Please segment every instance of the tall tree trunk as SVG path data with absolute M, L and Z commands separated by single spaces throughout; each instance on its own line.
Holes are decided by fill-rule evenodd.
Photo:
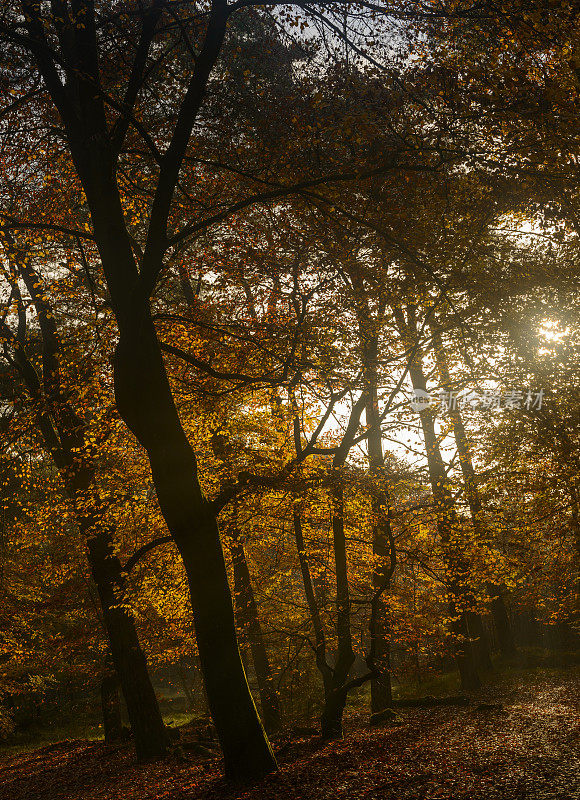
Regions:
M 386 484 L 385 468 L 381 437 L 381 430 L 377 404 L 376 381 L 370 388 L 370 399 L 367 406 L 366 417 L 369 430 L 367 441 L 370 472 L 372 478 L 380 484 L 373 488 L 372 506 L 373 518 L 373 554 L 375 561 L 373 572 L 373 590 L 380 593 L 375 600 L 377 606 L 371 632 L 372 641 L 370 645 L 373 656 L 373 665 L 375 673 L 371 679 L 371 712 L 378 712 L 392 705 L 392 693 L 390 651 L 390 639 L 391 633 L 388 612 L 388 606 L 384 599 L 384 591 L 388 589 L 389 580 L 385 578 L 388 566 L 394 556 L 394 543 L 390 534 L 390 510 L 391 502 Z
M 346 577 L 346 551 L 344 539 L 342 500 L 342 486 L 334 486 L 333 491 L 333 534 L 335 538 L 335 551 L 337 579 L 337 628 L 338 650 L 337 657 L 334 667 L 330 666 L 327 659 L 326 638 L 316 598 L 304 541 L 300 512 L 296 504 L 293 513 L 294 531 L 306 598 L 309 609 L 316 642 L 316 663 L 322 677 L 324 690 L 324 705 L 321 717 L 321 732 L 324 739 L 342 738 L 342 720 L 348 694 L 346 682 L 354 657 L 350 635 L 350 602 Z
M 322 677 L 325 697 L 329 694 L 332 688 L 332 670 L 327 661 L 326 638 L 310 570 L 308 555 L 305 546 L 302 523 L 299 507 L 295 504 L 293 510 L 293 520 L 295 539 L 303 582 L 304 590 L 315 638 L 315 654 L 317 667 Z
M 331 486 L 333 547 L 335 560 L 336 584 L 336 615 L 337 657 L 334 667 L 330 667 L 326 655 L 326 640 L 314 593 L 303 537 L 299 511 L 295 503 L 294 512 L 294 529 L 306 595 L 316 636 L 316 655 L 317 665 L 323 677 L 325 701 L 321 722 L 323 738 L 336 738 L 342 736 L 342 715 L 350 689 L 371 677 L 369 673 L 362 682 L 348 682 L 348 676 L 355 658 L 352 646 L 350 619 L 351 603 L 350 599 L 344 518 L 344 493 L 342 469 L 360 424 L 360 419 L 368 398 L 367 392 L 362 392 L 354 404 L 342 439 L 335 451 L 332 463 Z
M 347 697 L 347 692 L 337 686 L 335 689 L 334 685 L 330 692 L 327 693 L 321 718 L 321 730 L 322 738 L 326 740 L 339 739 L 343 738 L 343 716 L 346 705 Z M 346 680 L 347 672 L 343 679 Z
M 576 600 L 574 612 L 574 621 L 577 627 L 578 620 L 580 619 L 580 507 L 576 485 L 576 481 L 572 479 L 570 489 L 571 511 L 570 528 L 576 553 Z
M 489 640 L 484 627 L 482 616 L 478 613 L 470 610 L 467 614 L 467 624 L 477 669 L 483 671 L 489 671 L 493 669 L 490 651 Z
M 118 689 L 118 676 L 114 673 L 106 673 L 101 680 L 100 693 L 105 743 L 112 743 L 120 741 L 123 733 L 120 701 Z
M 489 582 L 486 585 L 486 590 L 491 599 L 491 610 L 500 651 L 504 657 L 513 657 L 517 652 L 513 627 L 501 589 L 495 583 Z
M 321 730 L 323 738 L 342 738 L 342 719 L 347 697 L 346 685 L 349 672 L 355 659 L 352 643 L 350 619 L 351 604 L 348 577 L 348 567 L 344 526 L 344 492 L 341 475 L 336 474 L 331 490 L 333 545 L 335 560 L 336 582 L 336 608 L 337 658 L 333 669 L 330 690 L 325 696 L 325 703 L 321 721 Z
M 485 524 L 482 513 L 482 505 L 477 483 L 469 442 L 461 414 L 452 398 L 453 387 L 440 331 L 436 325 L 432 325 L 433 347 L 442 386 L 449 395 L 450 400 L 448 413 L 452 422 L 455 440 L 463 477 L 465 490 L 475 533 L 478 540 L 483 541 L 485 534 Z M 504 656 L 513 656 L 516 651 L 514 638 L 501 587 L 488 580 L 485 590 L 489 593 L 491 610 L 501 651 Z M 480 638 L 479 648 L 482 660 L 491 664 L 489 652 L 489 644 L 486 640 L 481 623 L 476 623 L 476 628 L 481 629 L 483 634 Z
M 121 601 L 125 586 L 125 581 L 121 565 L 117 557 L 111 554 L 111 541 L 101 530 L 101 534 L 88 539 L 89 560 L 103 612 L 103 620 L 110 644 L 112 659 L 122 687 L 138 759 L 142 761 L 153 760 L 164 756 L 167 751 L 168 739 L 156 696 L 149 674 L 145 655 L 141 647 L 132 614 Z M 82 515 L 79 523 L 82 532 L 86 525 Z M 89 533 L 94 527 L 90 526 Z
M 203 493 L 198 477 L 197 459 L 180 422 L 150 311 L 148 289 L 136 265 L 115 180 L 110 151 L 106 146 L 96 161 L 92 152 L 87 164 L 78 164 L 89 203 L 95 234 L 119 330 L 119 339 L 114 356 L 114 382 L 117 407 L 124 421 L 147 452 L 159 504 L 170 534 L 181 554 L 189 586 L 199 657 L 210 709 L 223 753 L 226 776 L 234 780 L 254 779 L 274 770 L 277 765 L 250 691 L 238 647 L 232 601 L 215 510 Z M 151 269 L 162 266 L 156 260 Z
M 279 729 L 281 722 L 279 700 L 265 644 L 244 547 L 240 537 L 240 531 L 234 526 L 231 541 L 231 553 L 234 577 L 234 588 L 239 622 L 249 642 L 259 691 L 264 725 L 268 733 L 274 732 Z
M 462 687 L 466 690 L 477 690 L 481 685 L 470 643 L 466 612 L 472 604 L 469 587 L 465 584 L 469 576 L 460 548 L 455 540 L 459 526 L 452 495 L 436 433 L 432 410 L 428 407 L 419 412 L 436 515 L 438 533 L 442 544 L 449 581 L 451 630 L 455 638 L 455 651 Z M 422 356 L 418 343 L 418 336 L 413 307 L 408 308 L 409 321 L 405 320 L 403 312 L 400 308 L 393 308 L 398 328 L 403 339 L 409 346 L 414 348 L 414 354 L 409 365 L 409 372 L 414 392 L 427 393 L 425 376 L 422 367 Z
M 381 595 L 378 601 L 379 605 L 376 626 L 376 640 L 374 662 L 377 674 L 371 678 L 371 711 L 374 713 L 391 707 L 393 700 L 391 674 L 390 645 L 391 630 L 388 618 L 388 607 Z
M 72 407 L 60 382 L 59 359 L 60 344 L 54 315 L 47 301 L 40 276 L 35 272 L 26 255 L 9 243 L 8 251 L 34 302 L 43 342 L 42 381 L 21 340 L 14 341 L 14 358 L 24 382 L 37 407 L 36 422 L 46 448 L 61 476 L 67 493 L 74 503 L 76 521 L 86 542 L 89 565 L 96 584 L 113 661 L 124 694 L 138 760 L 151 760 L 164 756 L 167 748 L 167 736 L 155 694 L 149 676 L 145 657 L 140 645 L 133 617 L 121 600 L 125 589 L 125 579 L 119 559 L 114 555 L 114 533 L 103 519 L 107 509 L 94 487 L 95 467 L 87 456 L 83 422 Z
M 43 4 L 26 3 L 26 23 L 35 62 L 62 120 L 74 165 L 83 187 L 119 333 L 114 360 L 114 382 L 118 410 L 127 425 L 147 452 L 159 503 L 171 535 L 182 556 L 189 586 L 199 654 L 211 711 L 223 751 L 226 775 L 234 779 L 258 778 L 277 766 L 250 692 L 238 648 L 231 595 L 214 507 L 204 496 L 198 479 L 196 458 L 179 420 L 151 314 L 150 298 L 169 246 L 168 222 L 181 166 L 204 97 L 209 77 L 220 53 L 231 9 L 224 0 L 215 0 L 210 6 L 201 43 L 160 168 L 148 217 L 147 240 L 138 266 L 117 182 L 118 159 L 126 130 L 123 117 L 111 127 L 101 90 L 100 45 L 94 8 L 90 3 L 73 4 L 69 10 L 74 22 L 55 46 L 65 51 L 57 69 L 52 43 L 47 42 Z M 141 77 L 162 8 L 159 4 L 142 17 L 143 36 L 129 86 Z M 66 75 L 65 83 L 60 82 L 62 70 Z
M 176 538 L 183 559 L 189 583 L 200 659 L 209 705 L 224 755 L 227 776 L 236 780 L 256 777 L 275 769 L 275 760 L 262 726 L 250 692 L 237 643 L 233 611 L 216 520 L 206 511 L 204 519 L 199 520 L 195 538 Z M 167 514 L 169 505 L 164 503 Z M 172 509 L 181 515 L 181 511 Z
M 391 635 L 388 605 L 385 598 L 396 563 L 395 545 L 391 531 L 391 500 L 385 472 L 385 463 L 382 444 L 381 422 L 378 404 L 378 366 L 379 334 L 386 305 L 384 299 L 380 299 L 373 314 L 364 282 L 356 261 L 350 264 L 349 272 L 353 286 L 366 393 L 369 397 L 366 405 L 367 441 L 369 472 L 373 481 L 371 503 L 373 517 L 372 538 L 374 565 L 372 578 L 373 598 L 371 605 L 369 665 L 373 671 L 371 682 L 371 712 L 378 712 L 392 705 L 392 693 L 390 651 L 390 641 Z
M 187 665 L 185 665 L 181 657 L 176 666 L 177 673 L 180 681 L 183 693 L 190 711 L 194 711 L 196 705 L 194 692 L 188 682 L 188 670 Z

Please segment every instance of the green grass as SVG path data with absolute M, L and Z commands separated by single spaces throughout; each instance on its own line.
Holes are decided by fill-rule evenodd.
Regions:
M 183 712 L 171 712 L 162 714 L 166 725 L 175 728 L 180 727 L 194 721 L 202 718 L 201 716 L 190 712 L 189 713 Z M 207 719 L 207 717 L 203 717 L 203 719 Z
M 97 718 L 90 715 L 81 714 L 80 716 L 68 719 L 59 719 L 53 722 L 34 723 L 27 730 L 19 732 L 13 735 L 8 743 L 0 745 L 0 755 L 7 755 L 28 752 L 68 739 L 100 740 L 104 738 L 102 727 Z
M 457 694 L 461 692 L 459 676 L 456 670 L 448 672 L 429 676 L 425 678 L 419 684 L 416 680 L 410 681 L 404 681 L 399 684 L 394 684 L 393 689 L 394 699 L 401 699 L 414 698 L 428 696 L 441 696 Z
M 8 742 L 0 744 L 0 756 L 30 752 L 61 741 L 78 739 L 82 740 L 97 741 L 105 739 L 98 712 L 90 711 L 67 717 L 60 717 L 52 721 L 46 720 L 35 723 L 25 730 L 13 734 Z M 165 724 L 174 728 L 187 724 L 197 718 L 195 714 L 175 711 L 169 711 L 163 715 Z

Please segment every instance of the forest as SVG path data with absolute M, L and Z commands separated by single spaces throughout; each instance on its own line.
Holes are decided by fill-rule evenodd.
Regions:
M 0 800 L 265 800 L 269 798 L 349 800 L 578 800 L 580 787 L 580 7 L 572 0 L 288 0 L 0 0 Z

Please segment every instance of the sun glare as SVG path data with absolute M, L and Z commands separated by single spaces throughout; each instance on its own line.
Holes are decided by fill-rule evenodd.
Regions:
M 563 328 L 560 327 L 560 323 L 556 320 L 544 319 L 539 328 L 539 333 L 544 342 L 549 343 L 561 343 L 562 339 L 569 334 L 569 327 Z

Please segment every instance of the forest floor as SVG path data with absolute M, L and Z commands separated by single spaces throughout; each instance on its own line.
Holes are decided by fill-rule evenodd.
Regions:
M 576 668 L 567 671 L 543 670 L 495 680 L 492 687 L 474 696 L 469 706 L 401 709 L 397 723 L 371 728 L 364 717 L 356 713 L 348 718 L 343 741 L 323 744 L 317 736 L 278 741 L 280 771 L 253 787 L 233 787 L 220 777 L 220 759 L 212 757 L 188 756 L 154 764 L 136 765 L 130 744 L 113 747 L 89 740 L 67 740 L 30 752 L 0 756 L 0 800 L 207 800 L 291 800 L 305 798 L 321 800 L 513 800 L 580 800 L 580 676 Z

